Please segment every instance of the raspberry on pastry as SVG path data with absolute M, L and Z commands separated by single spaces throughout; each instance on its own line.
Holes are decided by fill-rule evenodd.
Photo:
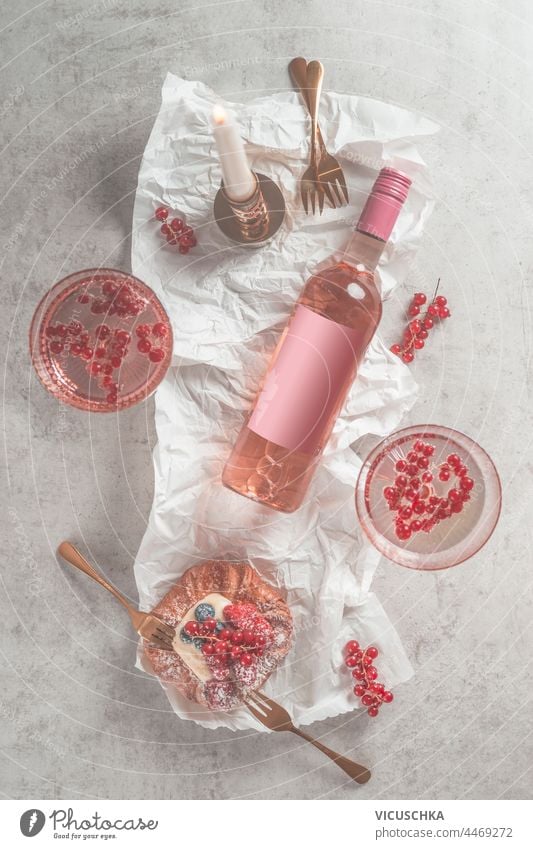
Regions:
M 230 710 L 241 704 L 249 692 L 259 689 L 289 651 L 292 634 L 292 622 L 289 608 L 274 588 L 264 582 L 249 564 L 224 561 L 208 561 L 188 569 L 154 609 L 153 613 L 175 628 L 174 651 L 165 651 L 145 642 L 145 651 L 155 673 L 162 681 L 174 685 L 186 698 L 215 710 Z

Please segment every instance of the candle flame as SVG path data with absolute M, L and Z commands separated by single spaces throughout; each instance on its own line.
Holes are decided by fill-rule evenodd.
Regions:
M 224 108 L 220 104 L 216 104 L 213 110 L 213 118 L 216 125 L 219 126 L 225 124 L 227 120 L 227 114 Z

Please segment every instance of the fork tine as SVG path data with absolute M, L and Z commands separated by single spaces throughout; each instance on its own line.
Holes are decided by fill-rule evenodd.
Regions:
M 272 709 L 271 704 L 269 704 L 266 698 L 256 691 L 248 694 L 248 698 L 252 699 L 255 705 L 257 706 L 266 713 L 270 712 Z
M 264 724 L 266 719 L 265 713 L 262 713 L 256 708 L 254 703 L 248 700 L 244 700 L 244 703 L 253 716 L 259 721 Z
M 315 207 L 316 193 L 316 189 L 313 185 L 313 189 L 311 191 L 311 204 L 313 216 L 315 213 Z
M 149 639 L 146 640 L 152 644 L 159 649 L 169 650 L 173 650 L 173 646 L 166 641 L 160 638 L 155 634 L 151 634 Z
M 322 185 L 319 186 L 318 195 L 319 209 L 320 215 L 322 215 L 324 203 L 324 194 Z
M 170 626 L 165 622 L 161 620 L 156 618 L 157 624 L 157 630 L 161 631 L 169 637 L 173 639 L 175 635 L 175 629 L 171 626 Z
M 325 182 L 321 185 L 323 185 L 324 194 L 325 194 L 332 208 L 336 208 L 336 204 L 328 182 Z
M 169 644 L 170 645 L 172 645 L 173 641 L 172 637 L 166 633 L 158 629 L 156 629 L 155 634 L 163 641 Z
M 342 197 L 340 193 L 338 185 L 336 181 L 331 181 L 330 185 L 335 194 L 336 198 L 337 198 L 340 205 L 342 206 L 344 202 Z
M 342 170 L 340 170 L 340 174 L 336 177 L 341 186 L 346 202 L 348 204 L 349 200 L 348 192 L 344 176 Z
M 302 182 L 301 189 L 301 195 L 302 203 L 304 207 L 305 213 L 308 214 L 308 202 L 307 189 L 305 188 L 303 183 Z

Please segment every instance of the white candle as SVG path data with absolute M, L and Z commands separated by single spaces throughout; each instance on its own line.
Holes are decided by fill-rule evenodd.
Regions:
M 255 191 L 256 181 L 248 163 L 243 143 L 236 126 L 230 119 L 223 107 L 215 106 L 213 116 L 215 126 L 213 131 L 217 148 L 219 153 L 225 191 L 230 199 L 239 202 L 249 199 Z

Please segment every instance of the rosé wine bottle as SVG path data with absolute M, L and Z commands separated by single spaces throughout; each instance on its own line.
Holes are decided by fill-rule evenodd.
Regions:
M 407 195 L 411 182 L 407 176 L 389 167 L 379 173 L 342 260 L 311 277 L 307 282 L 279 342 L 251 413 L 241 431 L 222 475 L 224 485 L 243 495 L 283 512 L 292 512 L 300 506 L 317 464 L 381 317 L 382 308 L 380 291 L 375 269 Z

